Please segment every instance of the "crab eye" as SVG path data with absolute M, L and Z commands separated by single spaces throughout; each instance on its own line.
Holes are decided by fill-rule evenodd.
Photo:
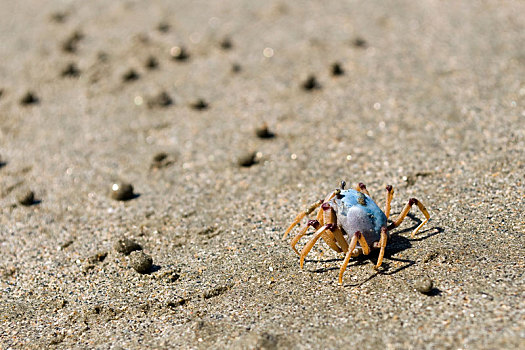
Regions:
M 341 183 L 341 190 L 344 190 L 346 186 L 346 181 L 342 180 Z

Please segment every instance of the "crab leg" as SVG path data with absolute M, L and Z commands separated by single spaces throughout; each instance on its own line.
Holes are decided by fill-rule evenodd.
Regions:
M 328 202 L 329 201 L 337 195 L 340 194 L 341 190 L 340 189 L 336 189 L 325 198 L 324 202 Z
M 350 242 L 349 247 L 347 252 L 343 263 L 340 269 L 339 276 L 339 284 L 342 285 L 343 279 L 343 275 L 346 269 L 350 259 L 353 255 L 353 251 L 355 248 L 357 244 L 358 239 L 357 235 L 361 235 L 360 231 L 357 231 L 352 238 Z
M 386 185 L 387 195 L 385 211 L 386 218 L 388 219 L 390 215 L 391 206 L 391 202 L 393 198 L 394 192 L 393 186 L 389 185 L 387 187 Z
M 303 248 L 300 255 L 300 267 L 303 268 L 305 258 L 317 241 L 324 233 L 324 232 L 329 229 L 334 225 L 330 224 L 327 224 L 318 229 L 314 234 L 314 236 L 310 240 Z
M 421 202 L 415 198 L 411 198 L 405 206 L 402 211 L 397 220 L 388 226 L 388 230 L 398 227 L 403 221 L 407 215 L 413 205 L 416 204 L 420 210 L 424 215 L 426 219 L 412 232 L 411 237 L 412 239 L 418 231 L 430 220 L 430 216 L 427 210 Z
M 327 208 L 331 208 L 327 202 L 331 200 L 335 196 L 340 193 L 339 188 L 326 197 L 318 211 L 316 219 L 321 226 L 332 223 L 335 224 L 336 220 L 335 212 L 331 215 L 325 215 Z M 335 235 L 334 231 L 327 230 L 322 236 L 323 240 L 335 251 L 339 253 L 345 251 L 345 250 L 341 248 L 336 244 L 336 240 L 341 246 L 341 244 Z M 347 243 L 345 241 L 343 244 Z M 318 229 L 318 227 L 315 228 Z
M 357 236 L 358 241 L 361 247 L 362 247 L 362 251 L 364 255 L 368 255 L 370 251 L 370 249 L 366 240 L 364 236 L 359 231 L 354 235 Z
M 317 230 L 321 227 L 320 223 L 316 220 L 310 220 L 306 226 L 292 239 L 291 244 L 292 249 L 299 255 L 301 255 L 295 247 L 298 242 L 306 233 L 309 227 L 312 227 Z M 339 253 L 344 251 L 337 245 L 334 235 L 327 229 L 322 236 L 323 240 L 334 250 Z
M 301 254 L 298 251 L 295 247 L 295 246 L 300 239 L 305 235 L 309 227 L 313 227 L 317 230 L 320 226 L 320 223 L 316 220 L 310 220 L 304 228 L 292 239 L 291 244 L 292 249 L 299 255 Z
M 332 249 L 338 253 L 339 253 L 343 252 L 342 248 L 339 247 L 336 242 L 333 231 L 329 230 L 327 230 L 323 233 L 322 237 L 323 239 L 330 247 Z
M 342 253 L 343 252 L 347 252 L 348 250 L 348 244 L 345 238 L 344 237 L 342 230 L 337 226 L 331 231 L 333 234 L 335 239 L 341 248 Z
M 322 236 L 326 243 L 334 250 L 339 253 L 344 251 L 345 252 L 348 247 L 347 243 L 343 236 L 341 229 L 337 225 L 337 219 L 336 214 L 334 210 L 327 201 L 321 205 L 321 209 L 323 213 L 322 220 L 323 224 L 332 224 L 332 229 L 325 231 L 325 234 Z M 339 247 L 335 242 L 336 240 L 339 245 Z
M 370 195 L 367 189 L 365 184 L 360 182 L 361 183 L 357 184 L 355 189 L 359 192 L 361 192 L 369 196 L 370 198 Z
M 312 204 L 302 212 L 298 214 L 292 223 L 287 229 L 284 234 L 282 239 L 284 240 L 292 229 L 305 217 L 311 213 L 323 203 L 328 201 L 330 200 L 335 196 L 340 193 L 341 189 L 336 189 L 336 190 L 332 192 L 323 200 L 318 201 Z M 322 212 L 324 211 L 320 210 L 319 209 L 316 220 L 323 224 L 321 220 Z
M 291 225 L 286 230 L 282 239 L 284 240 L 292 229 L 305 217 L 312 212 L 318 207 L 322 204 L 322 200 L 319 201 L 314 203 L 302 212 L 298 214 Z
M 324 214 L 325 210 L 322 204 L 327 204 L 328 206 L 328 202 L 338 194 L 340 193 L 340 190 L 338 189 L 328 195 L 322 202 L 321 204 L 321 208 L 319 208 L 316 219 L 317 220 L 322 224 L 320 225 L 324 225 L 325 221 L 325 216 Z
M 319 208 L 316 218 L 316 220 L 320 222 L 321 225 L 324 225 L 324 210 L 321 208 Z
M 382 265 L 382 261 L 384 256 L 385 249 L 387 242 L 388 235 L 387 234 L 387 229 L 386 227 L 382 227 L 381 230 L 381 237 L 379 242 L 380 250 L 377 263 L 375 267 L 376 269 L 380 267 Z

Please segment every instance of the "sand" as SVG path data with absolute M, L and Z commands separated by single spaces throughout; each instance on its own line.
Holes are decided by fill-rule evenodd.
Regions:
M 247 349 L 508 349 L 525 348 L 525 185 L 525 49 L 525 3 L 517 1 L 446 2 L 442 1 L 311 1 L 307 2 L 205 1 L 46 1 L 24 0 L 0 2 L 0 349 L 140 349 L 144 348 Z M 392 215 L 397 216 L 410 197 L 417 197 L 429 210 L 432 219 L 413 240 L 409 233 L 424 217 L 415 209 L 390 239 L 381 270 L 373 270 L 378 253 L 350 261 L 342 287 L 336 282 L 343 257 L 320 241 L 309 254 L 303 270 L 282 233 L 301 209 L 335 189 L 343 179 L 352 184 L 364 182 L 380 207 L 384 207 L 386 184 L 395 186 Z M 125 237 L 141 246 L 142 253 L 119 252 L 115 247 Z M 111 194 L 114 183 L 131 183 L 133 193 Z M 434 287 L 427 294 L 418 291 L 429 279 Z M 139 259 L 150 255 L 153 266 Z M 265 122 L 272 137 L 261 132 Z

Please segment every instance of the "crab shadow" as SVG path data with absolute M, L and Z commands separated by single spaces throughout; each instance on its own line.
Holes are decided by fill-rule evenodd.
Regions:
M 149 270 L 146 274 L 152 274 L 161 270 L 163 268 L 159 265 L 153 264 Z
M 437 288 L 433 288 L 427 293 L 423 293 L 429 296 L 440 296 L 442 293 L 443 292 L 439 289 Z
M 383 262 L 380 268 L 364 280 L 354 284 L 348 284 L 346 285 L 357 286 L 367 282 L 381 274 L 386 275 L 393 275 L 416 264 L 415 260 L 397 258 L 394 256 L 401 252 L 412 247 L 412 242 L 419 242 L 444 232 L 444 229 L 440 227 L 432 227 L 419 232 L 415 238 L 410 238 L 402 235 L 413 231 L 422 221 L 414 215 L 410 213 L 406 216 L 411 220 L 411 226 L 399 230 L 395 230 L 390 233 L 391 235 L 386 248 Z M 348 267 L 365 265 L 369 263 L 376 264 L 378 257 L 379 250 L 375 249 L 367 256 L 362 255 L 356 258 L 352 259 Z M 322 259 L 305 259 L 305 263 L 309 262 L 324 263 L 342 262 L 345 258 L 341 257 L 340 258 Z M 337 265 L 332 267 L 326 267 L 310 270 L 306 269 L 306 271 L 317 273 L 323 273 L 334 270 L 340 270 Z M 404 264 L 392 269 L 391 262 L 400 262 Z
M 127 202 L 128 202 L 135 199 L 140 197 L 142 195 L 139 193 L 134 193 L 132 194 L 128 197 L 124 199 L 123 199 L 120 201 Z

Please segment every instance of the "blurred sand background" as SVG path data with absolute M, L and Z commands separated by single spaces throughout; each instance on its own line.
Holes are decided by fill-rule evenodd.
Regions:
M 0 348 L 123 349 L 155 348 L 238 349 L 338 348 L 381 349 L 525 349 L 525 182 L 525 1 L 43 1 L 0 1 Z M 384 205 L 386 184 L 395 186 L 394 216 L 412 196 L 424 202 L 433 218 L 417 237 L 410 240 L 410 231 L 423 217 L 416 209 L 391 239 L 381 271 L 372 270 L 378 254 L 350 262 L 342 287 L 336 283 L 342 258 L 322 243 L 315 246 L 301 272 L 298 257 L 281 238 L 285 228 L 304 207 L 334 189 L 343 178 L 350 183 L 364 182 L 380 206 Z M 124 255 L 115 248 L 123 237 L 136 241 L 154 262 L 145 275 L 134 270 L 136 254 Z M 135 196 L 127 201 L 114 200 L 109 194 L 112 184 L 121 181 L 133 184 Z M 421 278 L 429 278 L 435 287 L 427 295 L 414 290 Z M 275 137 L 261 139 L 264 122 Z M 336 62 L 344 74 L 333 75 Z

